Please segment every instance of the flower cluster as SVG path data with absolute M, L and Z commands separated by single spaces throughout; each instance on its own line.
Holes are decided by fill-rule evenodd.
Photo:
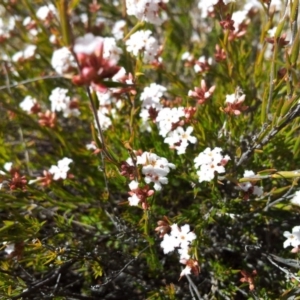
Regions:
M 162 237 L 163 235 L 163 241 L 161 242 L 161 246 L 165 254 L 173 252 L 176 248 L 180 257 L 180 263 L 184 264 L 185 266 L 180 275 L 180 277 L 193 273 L 193 274 L 198 275 L 199 273 L 199 266 L 197 261 L 191 258 L 189 251 L 191 242 L 197 238 L 194 232 L 190 231 L 190 226 L 187 224 L 180 227 L 176 224 L 172 224 L 170 227 L 165 221 L 159 221 L 158 224 L 159 225 L 155 230 L 159 232 Z
M 169 163 L 167 159 L 159 156 L 157 154 L 148 152 L 143 152 L 143 153 L 136 155 L 136 160 L 134 164 L 132 158 L 128 158 L 126 162 L 127 167 L 123 168 L 123 175 L 131 178 L 131 176 L 128 172 L 130 166 L 141 165 L 142 167 L 142 174 L 145 176 L 144 179 L 147 184 L 154 183 L 154 189 L 158 191 L 162 189 L 162 184 L 168 184 L 168 178 L 166 177 L 170 171 L 170 169 L 175 169 L 175 164 Z
M 182 126 L 178 126 L 173 130 L 169 132 L 167 137 L 164 140 L 165 143 L 169 144 L 170 148 L 172 149 L 176 149 L 178 155 L 186 153 L 186 149 L 189 144 L 189 143 L 194 144 L 195 144 L 197 140 L 198 139 L 190 134 L 194 131 L 192 126 L 188 126 L 185 130 Z
M 151 190 L 148 185 L 145 186 L 141 188 L 140 189 L 139 184 L 137 181 L 133 180 L 134 181 L 131 181 L 129 185 L 130 191 L 128 192 L 130 196 L 128 199 L 130 207 L 131 206 L 137 206 L 141 203 L 143 209 L 148 209 L 149 205 L 148 206 L 147 198 L 151 197 L 154 193 L 154 190 Z
M 170 171 L 170 169 L 175 169 L 175 165 L 171 163 L 169 163 L 167 159 L 159 156 L 154 153 L 147 152 L 143 152 L 142 154 L 136 157 L 136 164 L 138 165 L 142 165 L 142 172 L 145 177 L 144 179 L 147 184 L 151 183 L 152 181 L 154 184 L 154 189 L 157 190 L 161 190 L 162 186 L 160 185 L 169 183 L 168 182 L 168 178 L 166 177 Z
M 157 41 L 152 35 L 151 37 L 152 32 L 149 30 L 140 30 L 131 35 L 129 39 L 126 41 L 127 51 L 132 53 L 132 54 L 137 57 L 141 53 L 143 57 L 143 61 L 146 63 L 150 63 L 154 61 L 156 56 L 157 56 L 159 50 L 159 46 Z
M 77 102 L 76 100 L 72 100 L 68 95 L 67 97 L 68 90 L 66 89 L 60 88 L 58 87 L 53 90 L 52 91 L 50 97 L 49 95 L 49 99 L 51 102 L 51 111 L 54 112 L 63 112 L 63 116 L 67 118 L 67 117 L 74 116 L 79 116 L 80 114 L 80 110 L 79 112 Z
M 58 74 L 63 75 L 68 73 L 71 71 L 73 71 L 77 64 L 73 55 L 69 49 L 65 47 L 58 49 L 53 52 L 51 60 L 51 64 L 52 66 Z
M 142 93 L 140 98 L 143 102 L 140 116 L 143 122 L 141 129 L 151 131 L 151 128 L 148 123 L 149 118 L 156 123 L 160 134 L 164 138 L 164 142 L 168 144 L 171 149 L 176 149 L 178 154 L 182 154 L 186 152 L 186 149 L 189 143 L 195 144 L 197 140 L 195 136 L 191 136 L 194 127 L 188 126 L 185 130 L 183 126 L 190 121 L 195 112 L 195 109 L 180 107 L 165 107 L 160 103 L 166 88 L 153 82 L 149 87 L 146 87 Z
M 168 3 L 168 0 L 126 0 L 126 4 L 127 12 L 128 15 L 132 15 L 142 21 L 148 22 L 152 24 L 161 25 L 163 21 L 160 16 L 159 14 L 161 10 L 161 9 L 165 3 Z
M 155 83 L 151 83 L 149 87 L 145 87 L 142 93 L 141 94 L 140 99 L 143 103 L 142 102 L 142 107 L 147 109 L 151 107 L 157 109 L 163 108 L 162 107 L 162 105 L 160 103 L 160 99 L 162 98 L 163 94 L 167 89 L 163 86 Z
M 199 178 L 199 182 L 206 181 L 210 181 L 214 179 L 215 175 L 215 173 L 222 173 L 226 172 L 224 167 L 230 159 L 231 158 L 227 155 L 224 156 L 220 153 L 222 153 L 222 149 L 218 147 L 217 147 L 212 150 L 208 147 L 202 152 L 194 159 L 195 167 L 196 169 L 200 168 L 201 169 L 197 171 L 197 174 Z

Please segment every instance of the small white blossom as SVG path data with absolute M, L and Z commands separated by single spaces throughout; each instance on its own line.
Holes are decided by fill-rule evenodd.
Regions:
M 25 60 L 33 58 L 35 55 L 35 54 L 37 47 L 36 45 L 29 45 L 22 51 L 20 51 L 16 53 L 12 56 L 12 61 L 17 62 L 21 60 Z
M 300 191 L 296 191 L 293 198 L 291 199 L 291 203 L 295 205 L 300 206 Z
M 70 169 L 69 166 L 69 164 L 73 162 L 73 160 L 66 157 L 58 161 L 57 165 L 52 165 L 50 169 L 49 170 L 49 174 L 50 172 L 53 176 L 53 178 L 54 180 L 65 179 L 67 178 L 67 174 Z
M 117 47 L 115 38 L 109 37 L 107 37 L 103 39 L 104 46 L 103 44 L 103 58 L 106 59 L 111 60 L 109 61 L 113 64 L 117 64 L 123 51 L 122 50 L 121 48 Z
M 52 4 L 48 4 L 48 5 L 40 7 L 37 11 L 36 14 L 37 18 L 39 18 L 41 20 L 45 21 L 48 17 L 52 15 L 56 15 L 57 13 L 55 6 Z
M 214 178 L 215 174 L 215 172 L 218 173 L 224 173 L 225 171 L 224 165 L 231 159 L 228 155 L 223 156 L 221 153 L 222 149 L 217 147 L 212 150 L 209 148 L 207 148 L 202 152 L 194 159 L 195 167 L 196 169 L 200 168 L 201 169 L 197 171 L 197 174 L 199 178 L 199 182 L 206 181 L 210 181 Z
M 200 65 L 208 65 L 208 66 L 212 65 L 212 58 L 205 59 L 207 58 L 205 56 L 201 56 L 198 60 L 194 65 L 194 70 L 196 73 L 203 72 L 204 70 L 202 66 Z
M 196 137 L 192 136 L 191 134 L 193 130 L 193 129 L 190 125 L 185 131 L 184 128 L 179 126 L 173 131 L 169 133 L 167 138 L 165 138 L 164 142 L 169 144 L 171 149 L 172 148 L 173 148 L 177 150 L 178 155 L 186 153 L 186 149 L 189 143 L 195 144 L 197 140 Z
M 120 21 L 117 21 L 114 25 L 112 29 L 112 33 L 116 40 L 118 40 L 123 39 L 124 35 L 124 29 L 126 25 L 126 21 L 122 20 L 118 20 Z
M 175 250 L 175 249 L 178 245 L 178 243 L 175 237 L 173 236 L 168 235 L 170 234 L 165 234 L 163 238 L 163 240 L 160 245 L 163 249 L 164 253 L 165 254 L 169 253 Z
M 286 231 L 282 234 L 288 239 L 284 242 L 283 247 L 286 248 L 289 246 L 294 246 L 292 247 L 297 248 L 300 244 L 300 226 L 296 226 L 292 229 L 292 233 Z
M 52 66 L 58 74 L 62 75 L 66 73 L 71 69 L 76 67 L 76 62 L 74 57 L 69 49 L 65 47 L 64 47 L 54 51 L 52 56 L 51 63 Z
M 181 60 L 185 60 L 190 62 L 193 61 L 194 57 L 193 56 L 190 52 L 184 52 L 181 57 Z
M 36 99 L 31 96 L 26 96 L 24 99 L 19 105 L 22 110 L 28 113 L 30 113 L 32 108 L 34 107 L 37 102 Z
M 91 142 L 93 143 L 86 144 L 86 149 L 89 150 L 96 150 L 97 149 L 97 145 L 96 147 L 95 143 Z
M 102 106 L 100 106 L 97 112 L 99 122 L 100 122 L 101 129 L 104 131 L 108 129 L 112 124 L 111 118 L 108 117 L 109 113 L 109 111 L 106 107 Z M 95 126 L 97 129 L 97 124 L 95 120 Z
M 88 33 L 84 35 L 84 36 L 76 38 L 73 49 L 76 54 L 82 53 L 88 55 L 89 55 L 93 54 L 98 46 L 103 43 L 103 38 L 98 36 L 94 36 L 92 33 Z
M 190 259 L 190 256 L 188 252 L 189 250 L 189 248 L 180 248 L 179 247 L 178 252 L 180 256 L 180 260 L 184 260 L 182 259 L 186 260 Z
M 137 198 L 139 197 L 135 194 L 134 194 L 130 197 L 128 197 L 129 205 L 132 206 L 138 206 L 139 202 L 140 202 L 140 198 Z
M 129 183 L 129 186 L 130 190 L 134 190 L 138 188 L 139 184 L 137 181 L 133 180 Z
M 180 227 L 179 228 L 177 224 L 174 224 L 170 227 L 172 228 L 171 232 L 171 236 L 175 236 L 173 237 L 176 238 L 178 242 L 178 247 L 181 247 L 181 249 L 188 249 L 188 246 L 189 248 L 191 242 L 196 239 L 196 237 L 195 233 L 190 231 L 190 226 L 187 224 L 184 225 Z
M 167 159 L 162 157 L 160 157 L 154 153 L 144 152 L 141 156 L 137 156 L 137 165 L 142 165 L 142 172 L 145 176 L 145 182 L 148 184 L 152 182 L 154 183 L 154 189 L 157 190 L 161 190 L 162 186 L 160 185 L 164 184 L 168 184 L 168 179 L 166 176 L 170 171 L 170 169 L 174 169 L 175 165 L 171 163 L 169 163 Z

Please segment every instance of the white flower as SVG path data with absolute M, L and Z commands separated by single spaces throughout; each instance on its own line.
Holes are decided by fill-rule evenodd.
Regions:
M 221 161 L 223 157 L 220 152 L 220 148 L 217 147 L 212 150 L 208 147 L 202 152 L 194 159 L 195 165 L 196 169 L 197 168 L 202 165 L 219 164 Z
M 0 175 L 6 175 L 6 173 L 11 171 L 13 163 L 12 162 L 8 162 L 4 164 L 3 168 L 5 171 L 5 172 L 1 170 L 0 171 Z M 2 185 L 2 183 L 0 188 L 1 190 Z
M 110 118 L 108 117 L 109 113 L 109 111 L 106 107 L 102 106 L 99 106 L 97 113 L 101 128 L 103 131 L 107 130 L 112 124 L 112 122 Z M 95 126 L 97 129 L 97 124 L 94 120 Z
M 2 243 L 6 246 L 5 247 L 4 251 L 9 255 L 13 252 L 15 251 L 15 245 L 14 243 L 10 243 L 4 242 Z
M 145 182 L 148 184 L 152 182 L 154 183 L 154 189 L 157 190 L 161 190 L 162 187 L 161 184 L 167 184 L 169 179 L 165 176 L 170 172 L 170 169 L 174 169 L 175 165 L 171 163 L 169 163 L 167 159 L 162 157 L 160 157 L 154 153 L 144 152 L 141 156 L 137 156 L 137 165 L 143 165 L 142 170 L 142 172 L 145 176 Z
M 51 109 L 53 112 L 56 111 L 58 112 L 66 110 L 69 107 L 70 97 L 65 94 L 69 93 L 67 89 L 59 88 L 59 87 L 52 90 L 50 97 L 49 95 L 49 99 L 51 102 Z
M 19 105 L 22 110 L 28 112 L 26 113 L 30 113 L 32 108 L 34 107 L 37 102 L 36 99 L 30 96 L 26 96 L 24 99 Z
M 150 117 L 148 110 L 149 109 L 143 108 L 142 108 L 139 115 L 141 119 L 141 123 L 142 122 L 139 129 L 140 129 L 141 132 L 145 132 L 146 131 L 151 132 L 152 129 L 151 128 L 150 124 L 148 120 L 149 120 L 149 115 Z
M 277 26 L 273 27 L 273 28 L 268 30 L 268 33 L 269 37 L 272 37 L 270 38 L 274 37 L 277 29 Z
M 222 149 L 218 147 L 217 147 L 212 150 L 208 147 L 202 152 L 194 159 L 195 167 L 197 170 L 200 166 L 200 170 L 196 171 L 199 178 L 199 182 L 206 181 L 210 181 L 214 178 L 215 172 L 218 173 L 224 173 L 225 171 L 224 165 L 225 165 L 230 158 L 228 155 L 223 156 L 221 153 Z
M 194 69 L 196 73 L 203 72 L 204 70 L 201 65 L 201 64 L 206 65 L 212 65 L 212 58 L 205 59 L 207 58 L 205 56 L 201 56 L 201 58 L 200 56 L 197 62 L 199 62 L 194 64 Z
M 45 20 L 46 20 L 48 16 L 49 18 L 49 15 L 54 14 L 55 16 L 56 12 L 56 9 L 54 5 L 52 4 L 48 4 L 48 5 L 40 7 L 37 11 L 36 14 L 37 18 L 38 18 L 44 21 Z
M 126 4 L 127 12 L 128 15 L 133 15 L 139 19 L 139 20 L 148 22 L 153 24 L 160 25 L 162 24 L 163 20 L 159 17 L 160 8 L 159 4 L 162 3 L 168 3 L 168 0 L 160 0 L 162 1 L 156 0 L 126 0 Z
M 12 168 L 13 163 L 11 162 L 6 162 L 3 167 L 5 171 L 10 172 Z
M 292 204 L 300 206 L 300 191 L 296 191 L 293 198 L 292 197 L 291 202 Z
M 200 0 L 198 3 L 198 7 L 201 11 L 201 18 L 206 18 L 208 15 L 208 13 L 213 11 L 214 10 L 213 6 L 217 4 L 220 1 L 218 0 L 209 0 L 211 1 L 205 0 Z
M 13 164 L 12 162 L 8 162 L 4 164 L 3 168 L 5 171 L 5 172 L 0 170 L 0 175 L 6 175 L 6 172 L 10 172 L 11 168 L 12 169 Z M 2 183 L 1 186 L 2 188 Z
M 35 56 L 35 52 L 37 48 L 37 46 L 35 45 L 29 45 L 22 51 L 20 51 L 16 53 L 12 56 L 12 60 L 15 62 L 17 62 L 21 60 L 24 60 L 32 58 Z
M 138 56 L 142 51 L 143 55 L 143 60 L 145 63 L 149 63 L 153 61 L 158 52 L 159 48 L 158 42 L 155 38 L 151 36 L 152 32 L 149 30 L 140 30 L 131 35 L 129 39 L 126 42 L 126 47 L 127 51 L 132 53 L 134 56 Z
M 120 20 L 118 21 L 117 21 L 114 25 L 112 29 L 112 33 L 116 40 L 119 40 L 123 38 L 124 36 L 124 27 L 126 26 L 126 22 L 124 20 Z
M 152 182 L 154 183 L 154 188 L 155 190 L 160 191 L 162 188 L 162 184 L 164 184 L 164 185 L 168 183 L 168 178 L 162 175 L 163 174 L 158 174 L 158 173 L 151 169 L 147 171 L 143 171 L 148 173 L 143 173 L 146 175 L 144 181 L 148 184 Z
M 226 95 L 226 98 L 225 103 L 233 104 L 240 103 L 244 102 L 246 96 L 245 94 L 241 95 L 233 94 L 229 94 L 231 95 Z
M 191 242 L 196 239 L 196 237 L 195 233 L 190 231 L 190 226 L 187 224 L 184 225 L 179 228 L 177 224 L 173 224 L 171 227 L 171 236 L 172 236 L 177 239 L 178 243 L 178 247 L 180 247 L 183 249 L 188 249 L 188 246 L 189 248 Z
M 135 194 L 132 195 L 132 196 L 128 198 L 129 204 L 131 206 L 138 206 L 139 202 L 140 202 L 140 198 L 137 198 L 139 197 Z
M 59 160 L 57 166 L 53 164 L 49 170 L 49 173 L 53 174 L 53 179 L 55 180 L 62 179 L 66 179 L 67 177 L 67 173 L 69 170 L 69 164 L 73 162 L 73 160 L 66 157 L 61 160 Z
M 109 37 L 111 38 L 107 37 L 103 39 L 104 46 L 103 44 L 103 58 L 108 60 L 113 64 L 117 64 L 123 51 L 122 50 L 121 48 L 117 47 L 115 38 Z
M 293 246 L 295 248 L 299 246 L 300 244 L 300 226 L 296 226 L 292 229 L 292 233 L 286 231 L 282 234 L 288 239 L 284 242 L 283 247 L 285 248 L 289 246 Z
M 86 144 L 86 149 L 89 150 L 96 150 L 97 148 L 95 144 L 93 143 L 88 143 L 90 144 Z
M 52 66 L 58 74 L 62 75 L 69 71 L 71 68 L 76 67 L 76 62 L 74 58 L 74 57 L 69 49 L 65 47 L 64 47 L 54 51 L 52 56 L 51 63 Z
M 165 255 L 166 254 L 170 252 L 174 251 L 175 248 L 178 247 L 178 242 L 176 238 L 175 237 L 168 234 L 165 234 L 163 238 L 163 240 L 160 245 L 163 249 Z
M 162 98 L 163 94 L 166 90 L 166 88 L 162 86 L 155 83 L 150 83 L 152 84 L 148 87 L 145 87 L 140 97 L 140 100 L 143 101 L 142 107 L 147 108 L 153 107 L 156 108 L 161 108 L 160 99 Z
M 263 195 L 263 188 L 255 185 L 255 181 L 251 181 L 247 182 L 243 182 L 238 185 L 237 189 L 246 192 L 246 193 L 250 191 L 250 193 L 254 195 L 259 197 Z M 250 179 L 255 177 L 255 173 L 253 171 L 249 170 L 245 170 L 243 176 L 244 178 L 248 178 Z
M 240 10 L 242 11 L 237 11 L 233 12 L 232 16 L 231 17 L 232 21 L 234 21 L 234 25 L 233 25 L 235 29 L 235 32 L 238 32 L 239 28 L 240 25 L 247 19 L 248 11 L 244 10 Z
M 260 197 L 263 195 L 263 188 L 255 185 L 254 187 L 253 185 L 253 193 L 252 191 L 253 195 Z
M 180 260 L 187 260 L 191 257 L 188 253 L 189 247 L 192 241 L 196 239 L 196 234 L 190 231 L 190 226 L 187 224 L 183 226 L 179 227 L 178 226 L 177 224 L 172 224 L 171 227 L 171 233 L 169 234 L 165 234 L 161 243 L 161 247 L 165 250 L 164 251 L 165 254 L 171 252 L 176 248 L 179 248 L 178 252 L 180 255 Z
M 81 53 L 89 55 L 93 54 L 98 46 L 99 46 L 99 44 L 103 43 L 103 38 L 101 37 L 95 36 L 91 33 L 87 33 L 82 37 L 78 37 L 75 41 L 74 47 L 73 49 L 76 54 Z
M 156 118 L 156 122 L 159 129 L 159 133 L 161 136 L 166 137 L 168 133 L 172 130 L 172 127 L 173 123 L 176 123 L 180 121 L 180 118 L 185 116 L 184 109 L 183 107 L 171 108 L 165 107 L 167 108 L 162 108 L 158 113 L 157 117 Z M 170 142 L 164 141 L 168 144 Z
M 137 181 L 133 180 L 129 183 L 129 186 L 130 190 L 136 190 L 138 188 L 139 184 Z
M 191 131 L 192 133 L 193 129 L 190 125 L 185 131 L 184 128 L 179 126 L 173 131 L 169 133 L 167 138 L 165 138 L 164 142 L 169 144 L 171 149 L 172 148 L 173 148 L 177 150 L 178 155 L 186 153 L 186 149 L 189 143 L 196 143 L 197 139 L 193 136 L 191 136 Z
M 181 60 L 185 60 L 190 62 L 193 61 L 194 57 L 193 56 L 190 52 L 184 52 L 181 57 Z
M 243 176 L 247 178 L 247 177 L 251 177 L 255 176 L 255 173 L 251 170 L 245 170 Z

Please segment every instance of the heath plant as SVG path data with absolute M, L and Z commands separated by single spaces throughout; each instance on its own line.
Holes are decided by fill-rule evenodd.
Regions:
M 28 299 L 83 300 L 152 299 L 300 299 L 300 218 L 300 189 L 298 185 L 300 174 L 300 74 L 299 51 L 300 45 L 299 0 L 42 0 L 0 0 L 0 118 L 0 300 Z

